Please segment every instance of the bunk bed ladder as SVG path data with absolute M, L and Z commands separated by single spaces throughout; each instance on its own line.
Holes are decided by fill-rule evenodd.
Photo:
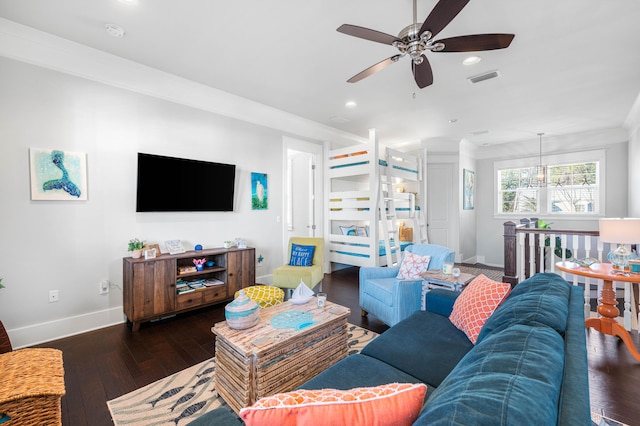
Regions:
M 399 231 L 397 221 L 397 216 L 393 194 L 393 184 L 391 178 L 385 174 L 381 174 L 379 185 L 379 209 L 385 247 L 387 266 L 394 266 L 399 264 L 399 258 L 401 251 L 399 244 Z

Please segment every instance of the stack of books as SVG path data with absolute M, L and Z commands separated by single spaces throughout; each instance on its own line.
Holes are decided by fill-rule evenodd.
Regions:
M 224 285 L 224 282 L 218 279 L 213 278 L 209 278 L 211 279 L 208 279 L 203 282 L 204 286 L 209 287 L 215 286 L 218 285 Z
M 178 281 L 176 285 L 177 294 L 182 294 L 194 291 L 194 289 L 190 287 L 188 283 L 184 281 Z

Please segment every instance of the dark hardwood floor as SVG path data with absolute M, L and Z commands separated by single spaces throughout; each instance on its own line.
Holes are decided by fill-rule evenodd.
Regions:
M 110 327 L 47 343 L 38 346 L 62 349 L 64 359 L 66 394 L 62 400 L 63 424 L 67 426 L 86 425 L 96 426 L 113 424 L 105 402 L 212 357 L 214 353 L 214 341 L 211 329 L 214 323 L 224 320 L 224 304 L 151 323 L 143 324 L 139 332 L 134 333 L 124 324 Z M 640 408 L 636 407 L 640 394 L 640 362 L 635 361 L 617 338 L 590 331 L 587 335 L 591 405 L 592 410 L 631 425 L 640 425 Z M 362 318 L 358 304 L 358 268 L 349 268 L 325 276 L 322 289 L 328 293 L 329 300 L 351 308 L 349 322 L 380 333 L 389 328 L 374 317 Z M 632 337 L 635 343 L 640 346 L 637 331 L 632 331 Z

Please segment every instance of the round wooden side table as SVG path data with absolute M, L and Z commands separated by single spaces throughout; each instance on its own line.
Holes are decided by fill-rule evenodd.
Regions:
M 640 274 L 631 274 L 625 275 L 613 273 L 611 264 L 607 263 L 600 263 L 585 267 L 580 266 L 576 263 L 567 261 L 556 263 L 556 268 L 561 271 L 576 275 L 603 280 L 604 285 L 597 309 L 597 311 L 601 316 L 601 318 L 589 318 L 585 320 L 586 328 L 593 328 L 601 333 L 616 336 L 622 340 L 629 351 L 636 360 L 640 361 L 640 354 L 631 339 L 629 332 L 621 325 L 616 320 L 620 312 L 617 306 L 618 304 L 613 286 L 613 281 L 636 283 L 640 283 Z

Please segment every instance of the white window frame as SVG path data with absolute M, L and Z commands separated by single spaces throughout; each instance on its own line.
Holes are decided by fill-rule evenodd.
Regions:
M 594 162 L 598 162 L 598 192 L 596 202 L 595 212 L 551 212 L 551 202 L 547 196 L 547 191 L 544 187 L 539 195 L 537 213 L 508 213 L 500 211 L 502 201 L 499 195 L 499 170 L 535 167 L 540 161 L 540 156 L 505 160 L 495 161 L 493 177 L 494 218 L 503 218 L 511 220 L 534 214 L 540 216 L 580 220 L 592 220 L 599 217 L 605 217 L 606 159 L 606 150 L 598 150 L 548 155 L 542 157 L 542 162 L 548 166 Z

